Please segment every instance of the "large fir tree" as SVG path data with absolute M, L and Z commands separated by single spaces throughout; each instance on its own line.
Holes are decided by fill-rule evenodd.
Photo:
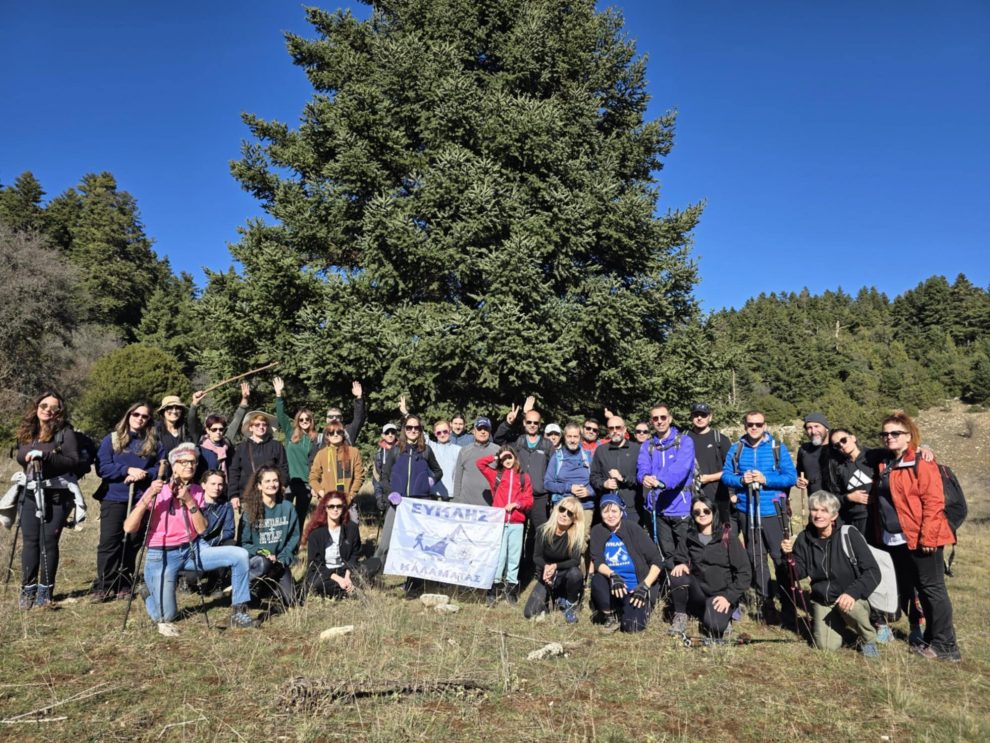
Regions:
M 409 393 L 421 411 L 439 411 L 445 402 L 473 409 L 534 391 L 551 412 L 576 412 L 622 402 L 628 411 L 648 403 L 677 363 L 664 354 L 665 340 L 674 328 L 698 315 L 691 292 L 697 273 L 688 253 L 689 234 L 700 214 L 700 205 L 657 216 L 658 186 L 655 177 L 673 144 L 674 114 L 646 121 L 646 68 L 613 9 L 597 13 L 591 0 L 380 0 L 364 22 L 347 13 L 307 9 L 317 38 L 286 37 L 294 63 L 304 68 L 315 90 L 296 128 L 248 115 L 244 117 L 255 139 L 231 169 L 243 186 L 257 197 L 277 224 L 251 223 L 232 252 L 244 270 L 212 275 L 202 305 L 206 312 L 237 311 L 237 321 L 219 325 L 207 360 L 218 373 L 249 360 L 283 357 L 283 374 L 295 377 L 315 395 L 337 395 L 349 376 L 360 375 L 385 399 Z

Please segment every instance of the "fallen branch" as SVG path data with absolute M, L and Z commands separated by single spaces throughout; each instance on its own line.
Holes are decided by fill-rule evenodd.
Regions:
M 56 707 L 75 701 L 80 701 L 96 695 L 111 691 L 114 687 L 108 687 L 109 682 L 102 682 L 102 683 L 62 700 L 43 707 L 8 718 L 1 721 L 4 724 L 10 724 L 14 722 L 20 721 L 32 715 L 44 713 Z
M 159 739 L 171 728 L 185 726 L 185 725 L 200 722 L 208 722 L 207 718 L 200 713 L 200 717 L 193 719 L 175 723 L 168 724 L 164 726 L 157 737 Z
M 61 717 L 49 718 L 25 719 L 17 720 L 13 719 L 7 720 L 0 720 L 0 724 L 28 724 L 43 723 L 58 722 L 67 720 L 68 716 L 59 716 Z
M 362 698 L 381 696 L 421 694 L 436 694 L 452 691 L 486 691 L 492 688 L 490 684 L 475 679 L 465 678 L 453 678 L 418 681 L 406 680 L 372 681 L 366 682 L 334 681 L 301 677 L 296 677 L 287 682 L 279 695 L 282 706 L 289 710 L 314 707 L 324 703 L 339 701 L 351 701 Z

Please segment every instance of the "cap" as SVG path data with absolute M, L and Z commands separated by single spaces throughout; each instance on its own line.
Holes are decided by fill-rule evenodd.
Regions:
M 479 429 L 486 429 L 490 431 L 492 428 L 490 418 L 483 416 L 477 418 L 474 424 L 474 428 Z
M 706 403 L 696 402 L 691 405 L 690 411 L 691 415 L 698 413 L 708 416 L 712 413 L 710 406 Z
M 387 432 L 392 431 L 397 433 L 398 429 L 396 425 L 392 423 L 388 423 L 383 426 L 382 431 L 382 435 L 385 435 Z
M 817 411 L 808 414 L 803 420 L 804 424 L 811 423 L 816 423 L 821 424 L 824 428 L 829 429 L 830 427 L 826 416 L 822 413 Z
M 559 425 L 555 423 L 549 423 L 544 429 L 544 435 L 547 435 L 553 433 L 560 435 L 562 435 L 562 431 Z
M 599 509 L 600 511 L 604 509 L 606 505 L 613 504 L 618 506 L 622 512 L 623 516 L 626 514 L 626 507 L 624 502 L 618 494 L 614 492 L 609 492 L 602 496 L 599 502 Z

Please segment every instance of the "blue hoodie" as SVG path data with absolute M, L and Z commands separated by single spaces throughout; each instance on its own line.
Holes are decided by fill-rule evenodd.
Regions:
M 588 490 L 589 496 L 582 500 L 582 505 L 585 510 L 593 510 L 595 506 L 595 492 L 590 483 L 590 474 L 591 454 L 581 447 L 573 451 L 563 445 L 554 452 L 548 463 L 544 479 L 545 490 L 551 495 L 551 502 L 555 504 L 565 497 L 572 495 L 571 489 L 572 485 L 584 485 Z
M 726 457 L 723 469 L 722 482 L 736 491 L 738 499 L 735 508 L 742 513 L 748 513 L 748 488 L 742 481 L 742 474 L 750 470 L 756 470 L 762 473 L 767 480 L 759 495 L 759 510 L 761 516 L 775 516 L 774 501 L 787 499 L 790 488 L 796 484 L 797 474 L 789 452 L 785 447 L 777 445 L 769 433 L 765 433 L 754 447 L 745 436 L 732 445 Z M 738 469 L 734 464 L 736 452 L 739 447 L 743 447 L 739 458 Z M 775 445 L 779 453 L 779 464 L 775 465 L 774 449 Z
M 661 482 L 662 487 L 644 492 L 647 509 L 671 518 L 683 518 L 690 515 L 695 458 L 694 443 L 690 436 L 681 434 L 676 427 L 671 427 L 663 440 L 654 435 L 640 447 L 637 463 L 637 479 L 641 485 L 644 478 L 651 475 Z
M 104 437 L 98 449 L 96 467 L 97 474 L 103 481 L 94 496 L 97 500 L 112 502 L 128 503 L 130 484 L 124 482 L 129 467 L 143 469 L 149 476 L 135 483 L 134 495 L 135 501 L 143 494 L 146 487 L 153 481 L 157 474 L 159 461 L 165 459 L 164 448 L 159 440 L 155 454 L 143 457 L 139 453 L 144 441 L 131 432 L 127 447 L 121 452 L 114 451 L 112 443 L 112 433 Z

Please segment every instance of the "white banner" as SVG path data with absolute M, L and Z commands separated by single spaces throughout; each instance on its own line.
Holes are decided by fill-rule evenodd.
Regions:
M 505 511 L 497 508 L 406 498 L 397 507 L 384 573 L 388 574 L 422 578 L 428 580 L 485 589 L 490 588 L 493 583 L 504 525 Z

